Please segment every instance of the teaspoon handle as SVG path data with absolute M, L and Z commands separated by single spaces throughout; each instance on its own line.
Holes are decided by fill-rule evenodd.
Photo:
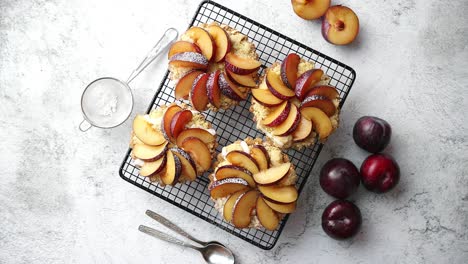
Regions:
M 170 243 L 182 246 L 187 247 L 200 251 L 200 248 L 197 247 L 171 236 L 172 235 L 167 234 L 155 229 L 142 225 L 140 225 L 138 229 L 140 231 L 144 233 L 154 237 Z
M 153 219 L 158 222 L 170 229 L 183 236 L 201 245 L 205 246 L 207 244 L 206 243 L 195 238 L 186 232 L 181 228 L 164 217 L 150 210 L 146 210 L 146 214 Z

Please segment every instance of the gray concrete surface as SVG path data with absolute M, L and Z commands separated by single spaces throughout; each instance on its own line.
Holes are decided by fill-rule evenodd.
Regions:
M 341 116 L 342 125 L 326 145 L 300 199 L 298 211 L 292 215 L 276 247 L 270 251 L 263 251 L 121 180 L 118 175 L 118 167 L 127 148 L 130 122 L 112 130 L 93 129 L 83 134 L 76 129 L 81 117 L 79 99 L 85 85 L 96 77 L 108 75 L 124 78 L 168 26 L 185 29 L 198 5 L 198 1 L 130 1 L 90 0 L 50 1 L 0 0 L 0 187 L 0 263 L 203 263 L 199 253 L 181 249 L 141 234 L 136 229 L 139 224 L 154 224 L 144 214 L 145 209 L 150 208 L 167 216 L 202 239 L 217 239 L 235 250 L 240 263 L 463 263 L 468 259 L 468 98 L 467 1 L 461 0 L 332 1 L 336 4 L 343 3 L 354 9 L 360 18 L 361 31 L 356 43 L 346 47 L 331 46 L 321 38 L 319 22 L 305 22 L 294 15 L 289 1 L 219 1 L 235 10 L 351 66 L 357 71 L 357 79 Z M 389 194 L 377 195 L 361 189 L 352 198 L 362 210 L 363 224 L 360 233 L 350 241 L 335 241 L 326 236 L 320 226 L 321 211 L 332 199 L 320 189 L 317 177 L 320 166 L 331 157 L 346 157 L 359 165 L 367 154 L 352 143 L 351 131 L 354 123 L 361 115 L 375 115 L 390 121 L 394 134 L 388 151 L 401 165 L 402 176 L 399 186 Z M 145 110 L 166 69 L 165 60 L 161 59 L 132 84 L 137 88 L 135 113 Z

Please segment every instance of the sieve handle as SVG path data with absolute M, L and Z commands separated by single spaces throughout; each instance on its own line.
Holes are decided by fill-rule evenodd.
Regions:
M 91 128 L 92 126 L 89 122 L 83 119 L 83 120 L 79 125 L 79 129 L 81 132 L 85 132 Z
M 127 80 L 127 84 L 128 84 L 135 78 L 149 65 L 154 61 L 156 57 L 178 37 L 178 31 L 174 28 L 170 28 L 166 30 L 164 34 L 158 41 L 155 45 L 149 52 L 139 65 L 130 75 Z

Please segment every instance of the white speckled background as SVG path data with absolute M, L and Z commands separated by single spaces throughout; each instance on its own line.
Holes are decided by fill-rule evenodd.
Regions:
M 125 78 L 168 26 L 185 29 L 198 5 L 198 1 L 134 1 L 86 0 L 52 1 L 0 0 L 0 202 L 0 263 L 203 263 L 199 253 L 167 244 L 137 232 L 140 223 L 156 225 L 143 214 L 147 207 L 161 213 L 202 239 L 215 239 L 227 244 L 236 252 L 239 263 L 465 263 L 468 258 L 468 120 L 466 112 L 468 108 L 468 25 L 466 1 L 409 0 L 379 1 L 363 0 L 333 1 L 351 6 L 360 17 L 361 32 L 357 41 L 348 47 L 334 47 L 321 38 L 319 23 L 303 21 L 294 14 L 289 1 L 219 1 L 235 10 L 351 66 L 357 71 L 357 79 L 341 115 L 342 125 L 326 145 L 299 201 L 299 210 L 292 215 L 276 247 L 270 251 L 263 251 L 121 180 L 117 170 L 127 147 L 130 122 L 112 130 L 93 129 L 83 134 L 76 129 L 81 118 L 79 99 L 84 86 L 94 78 L 107 75 Z M 326 236 L 320 226 L 321 212 L 332 199 L 319 188 L 317 174 L 322 164 L 331 157 L 347 157 L 359 165 L 367 155 L 353 144 L 351 133 L 353 124 L 360 116 L 369 114 L 382 117 L 391 123 L 394 133 L 389 151 L 401 165 L 402 178 L 397 188 L 388 194 L 376 195 L 361 189 L 352 198 L 363 212 L 362 232 L 348 241 L 335 241 Z M 135 113 L 145 110 L 166 69 L 165 60 L 161 59 L 132 84 L 137 89 Z

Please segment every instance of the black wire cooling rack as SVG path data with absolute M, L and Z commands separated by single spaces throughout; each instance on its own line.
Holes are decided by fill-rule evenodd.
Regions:
M 314 61 L 316 66 L 322 69 L 331 78 L 330 85 L 334 86 L 339 90 L 341 99 L 340 104 L 341 109 L 353 84 L 356 75 L 354 70 L 346 65 L 250 19 L 232 10 L 212 1 L 204 1 L 200 5 L 189 27 L 213 21 L 231 26 L 246 35 L 255 45 L 263 66 L 262 71 L 276 61 L 281 61 L 290 53 L 295 53 L 307 60 Z M 131 149 L 129 149 L 120 168 L 120 175 L 123 179 L 192 214 L 254 245 L 267 250 L 272 249 L 276 243 L 287 221 L 288 215 L 283 219 L 278 229 L 274 231 L 269 231 L 265 229 L 239 229 L 224 221 L 222 217 L 214 207 L 214 203 L 210 199 L 208 188 L 208 173 L 194 181 L 189 183 L 163 187 L 156 183 L 150 182 L 148 178 L 139 176 L 139 170 L 130 156 Z M 249 98 L 233 109 L 217 112 L 209 111 L 205 113 L 207 120 L 211 122 L 217 132 L 219 145 L 217 151 L 221 152 L 221 148 L 239 139 L 263 137 L 263 134 L 255 129 L 256 126 L 249 111 L 250 102 Z M 323 144 L 315 144 L 314 146 L 301 151 L 291 150 L 287 151 L 292 163 L 295 165 L 298 177 L 297 185 L 300 193 L 322 148 Z M 168 77 L 169 72 L 167 72 L 147 111 L 149 113 L 154 107 L 174 102 L 173 86 Z

